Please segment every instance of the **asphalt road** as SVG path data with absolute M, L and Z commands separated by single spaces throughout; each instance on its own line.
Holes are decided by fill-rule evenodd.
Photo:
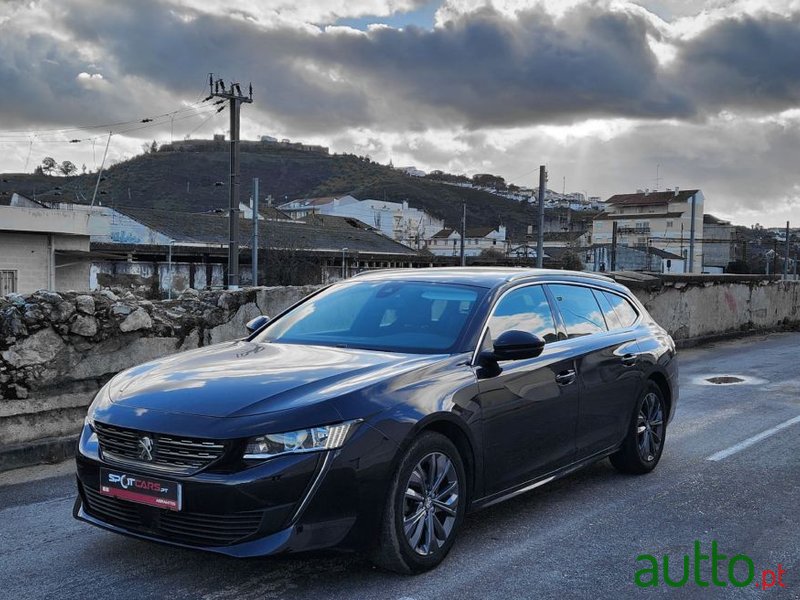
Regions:
M 584 471 L 468 517 L 456 545 L 445 563 L 433 572 L 408 578 L 376 570 L 363 556 L 328 553 L 241 561 L 137 541 L 102 531 L 72 520 L 73 480 L 69 463 L 0 475 L 0 596 L 11 599 L 88 597 L 198 599 L 290 598 L 294 600 L 342 598 L 379 599 L 624 598 L 666 595 L 679 598 L 800 598 L 800 420 L 790 421 L 800 414 L 800 333 L 748 338 L 681 352 L 681 398 L 659 468 L 643 478 L 619 475 L 604 461 Z M 752 559 L 756 578 L 747 587 L 700 587 L 691 580 L 684 587 L 668 588 L 659 574 L 659 586 L 642 590 L 634 584 L 634 573 L 651 565 L 635 559 L 642 554 L 654 555 L 663 570 L 663 555 L 670 555 L 670 576 L 679 579 L 684 554 L 692 555 L 695 539 L 707 555 L 713 540 L 728 558 L 741 553 Z M 777 571 L 780 563 L 784 588 L 759 589 L 764 569 Z M 743 384 L 721 386 L 702 382 L 713 375 L 736 375 L 748 378 Z M 747 562 L 738 559 L 732 574 L 740 581 L 746 578 Z M 709 560 L 703 561 L 700 571 L 701 581 L 710 581 Z M 719 580 L 728 582 L 728 559 L 719 570 Z M 761 439 L 741 446 L 749 438 L 768 431 Z

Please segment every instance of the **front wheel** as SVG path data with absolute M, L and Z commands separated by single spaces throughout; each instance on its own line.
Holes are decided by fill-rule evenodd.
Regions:
M 451 548 L 464 516 L 466 500 L 466 478 L 462 460 L 455 445 L 445 436 L 432 432 L 425 432 L 412 442 L 401 459 L 392 481 L 386 502 L 377 547 L 372 559 L 380 567 L 403 574 L 419 573 L 434 568 L 443 560 Z
M 658 463 L 663 451 L 666 429 L 666 405 L 660 388 L 654 383 L 650 382 L 644 393 L 638 401 L 626 436 L 620 449 L 610 457 L 612 465 L 621 472 L 633 474 L 643 474 L 652 471 Z

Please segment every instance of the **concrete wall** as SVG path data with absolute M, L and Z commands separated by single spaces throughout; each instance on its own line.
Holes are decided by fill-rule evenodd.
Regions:
M 659 285 L 650 288 L 631 286 L 634 292 L 658 323 L 665 327 L 677 342 L 700 341 L 704 338 L 749 331 L 800 326 L 800 283 L 793 281 L 769 281 L 765 280 L 737 281 L 722 275 L 718 280 L 707 277 L 664 278 Z
M 28 293 L 38 289 L 48 287 L 48 267 L 49 255 L 46 235 L 31 233 L 20 233 L 4 231 L 0 231 L 0 270 L 14 270 L 17 274 L 17 293 Z

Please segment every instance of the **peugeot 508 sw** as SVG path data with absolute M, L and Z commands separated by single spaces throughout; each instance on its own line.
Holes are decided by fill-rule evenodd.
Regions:
M 378 565 L 407 574 L 434 568 L 449 552 L 467 511 L 480 509 L 534 488 L 607 456 L 624 473 L 645 474 L 658 464 L 678 396 L 675 344 L 628 289 L 603 276 L 563 271 L 480 268 L 445 268 L 373 272 L 324 288 L 274 318 L 258 317 L 249 323 L 249 337 L 159 359 L 118 374 L 99 391 L 88 412 L 77 452 L 78 492 L 74 513 L 78 519 L 120 534 L 241 557 L 300 551 L 335 546 L 366 549 Z

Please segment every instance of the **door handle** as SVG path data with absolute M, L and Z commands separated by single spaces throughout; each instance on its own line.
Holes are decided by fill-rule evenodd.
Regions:
M 576 378 L 576 374 L 574 369 L 570 369 L 558 373 L 555 377 L 556 382 L 560 385 L 568 385 L 574 383 Z
M 621 361 L 624 366 L 634 366 L 638 361 L 638 355 L 630 353 L 621 357 Z

